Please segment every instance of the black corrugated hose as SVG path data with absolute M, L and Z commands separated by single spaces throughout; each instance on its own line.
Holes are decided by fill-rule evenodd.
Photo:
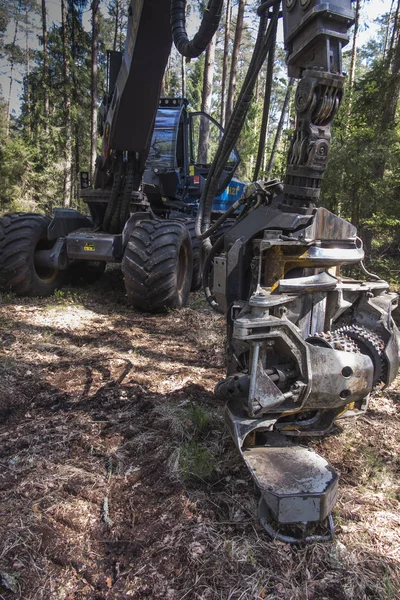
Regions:
M 122 153 L 118 153 L 115 159 L 114 172 L 114 177 L 112 186 L 111 197 L 106 209 L 105 215 L 103 221 L 103 229 L 105 232 L 109 232 L 112 218 L 116 211 L 117 211 L 120 191 L 122 187 L 122 179 L 124 168 L 123 158 Z
M 205 50 L 217 30 L 221 16 L 223 4 L 223 0 L 209 0 L 208 4 L 204 12 L 203 18 L 199 30 L 190 42 L 186 32 L 186 0 L 172 0 L 171 7 L 171 26 L 174 43 L 180 54 L 188 58 L 196 58 Z
M 274 38 L 273 33 L 279 14 L 279 2 L 274 8 L 268 29 L 267 30 L 268 13 L 262 13 L 258 33 L 252 58 L 241 90 L 228 125 L 216 154 L 206 181 L 200 201 L 198 214 L 196 218 L 196 234 L 200 239 L 205 240 L 210 237 L 210 223 L 212 206 L 218 187 L 220 177 L 239 136 L 252 100 L 254 86 L 259 72 L 265 60 Z M 208 250 L 212 244 L 207 242 Z M 225 213 L 227 219 L 229 214 Z

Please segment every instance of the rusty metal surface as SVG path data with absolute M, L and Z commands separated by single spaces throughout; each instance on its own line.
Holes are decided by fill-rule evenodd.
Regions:
M 390 385 L 396 377 L 399 369 L 400 357 L 400 335 L 399 331 L 396 326 L 385 349 L 385 355 L 388 363 L 387 376 L 385 384 Z
M 225 421 L 231 435 L 239 450 L 241 450 L 244 444 L 246 437 L 253 432 L 258 431 L 271 431 L 276 423 L 276 418 L 272 418 L 258 419 L 250 418 L 237 411 L 232 407 L 226 406 L 225 411 Z
M 335 277 L 324 272 L 318 274 L 306 277 L 302 277 L 279 280 L 279 292 L 286 293 L 305 293 L 319 291 L 332 290 L 336 288 L 338 281 Z
M 265 372 L 260 361 L 257 361 L 256 369 L 252 371 L 252 381 L 254 381 L 254 385 L 250 387 L 249 400 L 249 411 L 252 415 L 254 411 L 254 407 L 260 407 L 265 410 L 269 410 L 281 404 L 285 401 L 285 396 Z
M 304 407 L 317 408 L 321 407 L 328 408 L 339 407 L 364 398 L 371 392 L 373 385 L 374 366 L 370 356 L 315 346 L 308 344 L 311 369 L 310 374 L 310 390 L 304 403 Z
M 265 498 L 261 495 L 259 506 L 258 516 L 261 524 L 269 536 L 273 539 L 278 540 L 285 544 L 296 544 L 298 543 L 305 544 L 327 542 L 332 540 L 335 530 L 332 515 L 328 515 L 327 519 L 323 523 L 325 527 L 325 533 L 319 533 L 318 530 L 310 531 L 310 523 L 301 523 L 302 527 L 302 531 L 297 532 L 297 535 L 292 535 L 282 532 L 280 527 L 277 528 L 276 523 L 271 523 L 270 513 L 271 513 Z
M 311 450 L 302 446 L 292 444 L 276 433 L 267 434 L 267 445 L 246 449 L 241 453 L 263 497 L 277 520 L 281 523 L 290 523 L 316 521 L 320 521 L 326 518 L 331 511 L 336 501 L 337 493 L 337 474 L 330 464 L 322 457 Z
M 279 524 L 323 521 L 329 517 L 337 496 L 338 476 L 326 460 L 306 448 L 283 442 L 281 436 L 275 437 L 279 430 L 286 436 L 316 435 L 328 432 L 337 416 L 346 411 L 346 406 L 362 407 L 374 385 L 375 358 L 359 344 L 353 351 L 345 345 L 313 345 L 312 339 L 342 331 L 351 322 L 353 328 L 366 330 L 364 337 L 381 339 L 380 351 L 389 367 L 382 370 L 390 381 L 399 368 L 400 336 L 390 314 L 398 299 L 387 292 L 387 283 L 382 281 L 360 281 L 341 277 L 339 271 L 327 272 L 332 266 L 362 261 L 364 253 L 353 226 L 321 208 L 316 212 L 313 224 L 303 230 L 285 234 L 278 231 L 266 231 L 262 240 L 254 240 L 253 249 L 258 259 L 252 262 L 254 292 L 235 314 L 230 332 L 230 349 L 235 360 L 229 373 L 232 379 L 247 377 L 250 386 L 239 396 L 228 398 L 229 408 L 227 413 L 230 430 L 261 493 L 263 503 Z
M 357 236 L 357 231 L 355 226 L 327 210 L 327 209 L 320 207 L 315 212 L 313 223 L 308 227 L 306 227 L 303 233 L 305 240 L 355 240 Z

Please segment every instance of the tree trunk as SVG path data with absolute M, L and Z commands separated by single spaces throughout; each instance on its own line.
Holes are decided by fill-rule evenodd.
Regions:
M 205 58 L 203 81 L 203 86 L 201 107 L 201 111 L 209 114 L 211 110 L 212 93 L 214 74 L 216 40 L 216 33 L 207 48 Z M 202 119 L 200 124 L 199 139 L 199 145 L 198 162 L 203 163 L 208 163 L 209 161 L 207 157 L 209 144 L 209 120 Z
M 295 78 L 290 78 L 282 109 L 280 118 L 277 129 L 271 154 L 269 161 L 267 170 L 268 178 L 270 178 L 274 165 L 276 153 L 278 147 L 284 124 L 286 113 L 288 109 L 292 88 L 295 81 Z
M 242 38 L 244 13 L 246 0 L 239 0 L 238 12 L 232 53 L 232 57 L 230 74 L 225 118 L 224 122 L 227 124 L 231 116 L 233 109 L 236 87 L 237 67 L 241 41 Z
M 170 82 L 171 76 L 170 78 L 171 72 L 171 55 L 170 53 L 168 60 L 165 71 L 163 80 L 163 84 L 164 92 L 163 96 L 168 97 L 170 94 Z
M 125 1 L 121 2 L 121 0 L 117 0 L 118 4 L 118 19 L 117 23 L 118 33 L 118 46 L 117 50 L 123 53 L 124 49 L 124 42 L 127 22 L 128 16 L 127 18 L 128 5 L 129 3 Z
M 213 86 L 214 72 L 215 60 L 216 38 L 216 33 L 212 39 L 206 50 L 204 70 L 203 79 L 203 87 L 201 109 L 203 112 L 210 113 L 211 109 L 212 92 Z
M 349 76 L 348 91 L 348 103 L 346 119 L 346 128 L 349 129 L 349 121 L 351 114 L 353 93 L 355 76 L 355 72 L 357 53 L 357 39 L 359 27 L 360 14 L 361 4 L 361 0 L 357 0 L 355 10 L 355 21 L 353 33 L 353 38 L 351 60 Z
M 47 135 L 49 131 L 49 92 L 48 61 L 47 32 L 47 23 L 46 4 L 46 0 L 42 0 L 41 4 L 42 18 L 42 31 L 43 53 L 43 71 L 42 80 L 44 99 L 44 109 L 45 131 Z
M 272 45 L 270 51 L 269 49 L 267 64 L 267 70 L 264 99 L 263 112 L 259 138 L 259 143 L 257 157 L 253 177 L 253 181 L 257 181 L 259 176 L 261 166 L 264 155 L 264 151 L 269 121 L 269 112 L 271 100 L 271 95 L 273 76 L 273 71 L 275 59 L 275 51 L 276 39 L 277 25 L 275 25 L 272 35 Z
M 30 140 L 31 134 L 31 104 L 30 81 L 30 60 L 29 37 L 29 17 L 28 4 L 26 4 L 25 15 L 25 28 L 26 26 L 25 35 L 25 62 L 26 74 L 25 89 L 26 97 L 27 119 L 27 135 Z
M 400 0 L 399 0 L 397 5 L 396 18 L 393 28 L 393 42 L 392 53 L 390 64 L 390 76 L 387 88 L 383 114 L 382 117 L 382 128 L 384 132 L 390 129 L 394 126 L 395 122 L 396 111 L 400 93 L 400 19 L 399 11 L 400 5 Z
M 391 61 L 393 53 L 393 49 L 395 45 L 396 41 L 396 36 L 398 33 L 398 22 L 399 16 L 400 4 L 398 1 L 397 3 L 396 10 L 394 18 L 394 22 L 391 36 L 391 40 L 388 52 L 389 61 Z M 390 27 L 390 19 L 389 22 L 388 27 Z
M 388 142 L 388 137 L 395 127 L 396 121 L 396 113 L 400 95 L 400 39 L 399 35 L 400 31 L 400 0 L 398 0 L 392 36 L 391 49 L 389 55 L 390 60 L 388 80 L 382 103 L 383 107 L 381 120 L 380 137 L 382 147 L 386 146 Z M 381 152 L 376 161 L 374 167 L 374 174 L 376 179 L 383 179 L 386 167 L 387 157 L 386 153 Z
M 72 160 L 72 140 L 71 117 L 71 101 L 70 78 L 70 67 L 68 41 L 67 23 L 66 0 L 61 0 L 62 34 L 63 62 L 64 91 L 65 97 L 65 142 L 64 165 L 64 206 L 68 208 L 71 204 L 71 182 Z
M 389 33 L 390 25 L 392 18 L 393 9 L 395 0 L 391 0 L 391 4 L 388 17 L 388 24 L 386 28 L 385 37 L 384 48 L 383 55 L 384 59 L 386 59 L 388 52 L 388 47 Z
M 166 92 L 165 83 L 166 74 L 164 71 L 164 74 L 161 85 L 160 93 L 160 97 L 164 97 L 166 96 Z
M 94 177 L 94 171 L 97 154 L 97 116 L 98 94 L 98 53 L 99 31 L 99 25 L 98 21 L 99 13 L 99 0 L 92 0 L 92 51 L 91 74 L 91 157 L 90 168 L 91 180 L 93 183 Z
M 11 45 L 10 62 L 10 77 L 9 90 L 8 97 L 6 105 L 6 139 L 10 138 L 9 137 L 10 125 L 10 116 L 11 100 L 13 84 L 15 63 L 14 52 L 16 45 L 17 36 L 19 27 L 19 19 L 21 8 L 21 2 L 19 2 L 15 20 L 15 26 L 13 40 Z
M 225 96 L 228 71 L 229 53 L 230 31 L 231 14 L 232 10 L 231 5 L 231 0 L 226 0 L 226 14 L 225 25 L 224 44 L 224 48 L 222 70 L 221 93 L 221 104 L 220 121 L 223 128 L 224 126 L 225 120 L 226 104 L 226 100 Z
M 116 51 L 117 49 L 117 44 L 119 27 L 120 9 L 120 0 L 115 0 L 115 22 L 114 33 L 113 50 Z
M 181 56 L 181 92 L 182 98 L 186 98 L 186 68 L 185 57 Z

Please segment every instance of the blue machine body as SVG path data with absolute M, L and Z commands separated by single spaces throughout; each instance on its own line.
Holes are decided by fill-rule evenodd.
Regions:
M 157 114 L 143 180 L 145 190 L 153 208 L 157 211 L 176 209 L 194 215 L 197 211 L 198 203 L 216 151 L 223 133 L 221 126 L 210 116 L 202 112 L 191 113 L 187 111 L 187 101 L 179 98 L 162 98 Z M 242 195 L 245 183 L 233 176 L 240 162 L 240 155 L 235 148 L 231 154 L 221 177 L 218 193 L 213 204 L 213 212 L 217 213 L 224 212 Z

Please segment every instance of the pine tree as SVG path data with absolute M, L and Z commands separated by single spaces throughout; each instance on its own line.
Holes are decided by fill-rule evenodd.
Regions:
M 92 0 L 92 48 L 91 71 L 91 156 L 90 167 L 91 179 L 93 182 L 94 174 L 94 169 L 97 153 L 97 117 L 98 91 L 98 55 L 99 33 L 99 20 L 98 16 L 99 8 L 99 0 Z
M 42 80 L 44 99 L 44 113 L 45 129 L 47 135 L 49 131 L 49 82 L 48 59 L 47 36 L 47 15 L 46 0 L 41 0 L 42 33 L 43 57 L 43 69 Z
M 236 87 L 237 71 L 239 54 L 243 31 L 244 12 L 245 8 L 246 0 L 239 0 L 238 10 L 232 54 L 230 74 L 225 117 L 224 122 L 228 123 L 233 110 Z
M 71 203 L 71 199 L 72 191 L 71 187 L 72 167 L 72 150 L 71 97 L 70 70 L 69 43 L 68 36 L 66 0 L 61 0 L 62 43 L 63 53 L 63 68 L 64 84 L 65 106 L 65 151 L 64 156 L 65 160 L 64 175 L 65 179 L 64 184 L 64 206 L 69 207 Z

